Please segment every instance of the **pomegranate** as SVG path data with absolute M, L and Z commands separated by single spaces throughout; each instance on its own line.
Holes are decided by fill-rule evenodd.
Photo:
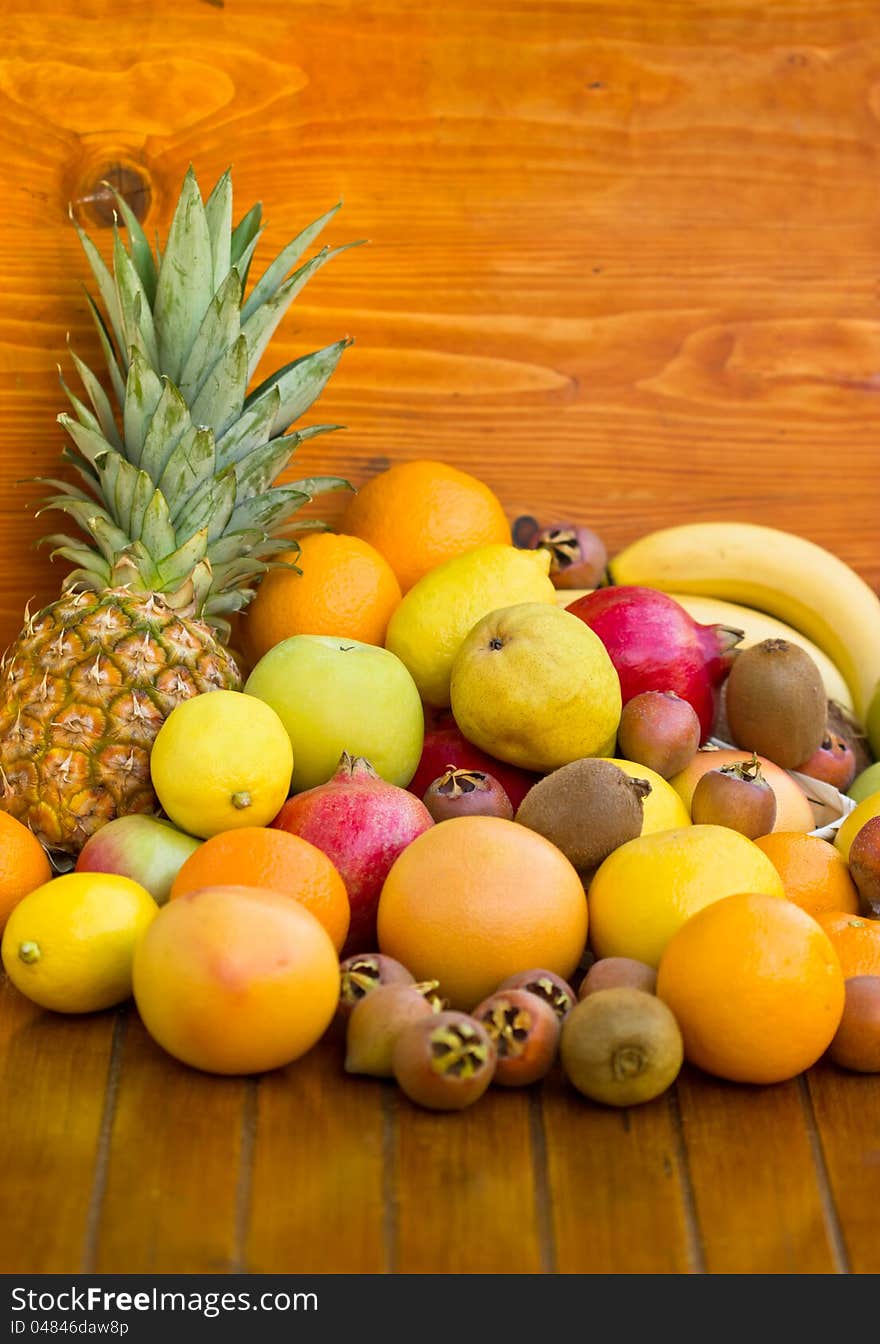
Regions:
M 452 767 L 491 775 L 506 793 L 515 812 L 527 792 L 540 777 L 535 773 L 497 760 L 466 740 L 450 716 L 425 734 L 422 755 L 408 789 L 421 800 L 429 786 Z
M 310 841 L 332 860 L 345 882 L 351 907 L 351 921 L 348 936 L 341 953 L 342 958 L 377 947 L 376 913 L 382 885 L 395 859 L 410 842 L 434 824 L 428 809 L 411 792 L 381 779 L 367 760 L 343 752 L 336 773 L 326 782 L 289 798 L 271 824 Z
M 703 625 L 695 621 L 674 598 L 657 590 L 636 586 L 621 585 L 598 589 L 572 602 L 566 609 L 584 621 L 600 637 L 620 677 L 623 704 L 644 691 L 672 691 L 692 705 L 700 720 L 702 742 L 710 736 L 715 712 L 715 688 L 721 685 L 730 670 L 730 655 L 744 632 L 717 625 Z

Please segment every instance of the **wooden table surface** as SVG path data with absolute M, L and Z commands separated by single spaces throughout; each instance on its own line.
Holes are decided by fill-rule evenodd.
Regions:
M 99 357 L 81 291 L 87 268 L 67 216 L 67 204 L 110 247 L 101 178 L 119 173 L 152 229 L 163 231 L 188 162 L 207 187 L 231 161 L 240 211 L 262 197 L 268 222 L 263 257 L 342 196 L 330 241 L 372 239 L 321 272 L 285 322 L 276 342 L 278 363 L 348 332 L 356 338 L 320 407 L 348 431 L 301 449 L 296 474 L 338 470 L 359 484 L 390 461 L 432 455 L 477 472 L 497 490 L 511 515 L 577 516 L 601 531 L 612 549 L 658 525 L 696 518 L 741 518 L 789 528 L 833 549 L 876 585 L 878 488 L 880 29 L 872 0 L 714 0 L 448 0 L 434 7 L 408 0 L 173 0 L 87 0 L 72 12 L 49 0 L 6 0 L 0 75 L 0 646 L 17 634 L 24 602 L 50 600 L 63 576 L 31 544 L 55 523 L 33 520 L 31 475 L 57 473 L 65 334 L 88 361 Z M 620 1113 L 584 1103 L 558 1079 L 528 1093 L 491 1092 L 471 1111 L 447 1118 L 416 1111 L 389 1084 L 344 1078 L 332 1039 L 286 1070 L 249 1080 L 204 1077 L 164 1057 L 128 1009 L 76 1020 L 42 1013 L 5 985 L 0 986 L 2 1271 L 718 1272 L 877 1272 L 880 1268 L 880 1081 L 818 1066 L 805 1078 L 765 1089 L 726 1085 L 687 1069 L 673 1091 L 650 1105 Z

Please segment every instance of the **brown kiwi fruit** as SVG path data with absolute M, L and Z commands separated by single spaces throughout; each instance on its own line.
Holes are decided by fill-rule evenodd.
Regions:
M 784 639 L 772 638 L 755 644 L 737 654 L 727 681 L 726 714 L 734 744 L 762 755 L 785 769 L 792 769 L 812 756 L 822 743 L 827 721 L 827 697 L 819 669 L 803 648 Z
M 650 1101 L 666 1090 L 678 1076 L 683 1060 L 683 1042 L 676 1019 L 667 1005 L 653 994 L 637 988 L 619 986 L 598 990 L 581 999 L 564 1020 L 560 1042 L 560 1053 L 563 1070 L 576 1089 L 591 1099 L 608 1105 L 629 1106 Z
M 532 786 L 516 812 L 515 821 L 545 836 L 565 854 L 582 877 L 589 875 L 617 847 L 641 834 L 643 823 L 643 799 L 651 790 L 649 781 L 631 777 L 607 759 L 589 757 L 574 761 L 557 769 Z

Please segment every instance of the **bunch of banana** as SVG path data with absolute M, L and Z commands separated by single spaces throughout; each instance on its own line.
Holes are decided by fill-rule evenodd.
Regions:
M 766 526 L 721 521 L 685 524 L 652 532 L 619 552 L 609 564 L 610 582 L 654 587 L 676 595 L 700 596 L 735 603 L 779 619 L 819 648 L 840 673 L 850 693 L 848 705 L 838 693 L 828 696 L 851 708 L 863 723 L 880 680 L 880 597 L 842 560 L 818 545 L 796 535 Z M 746 627 L 741 619 L 726 621 L 752 633 L 756 626 Z

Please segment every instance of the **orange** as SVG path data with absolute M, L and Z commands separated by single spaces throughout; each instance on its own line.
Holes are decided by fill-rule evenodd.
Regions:
M 303 572 L 281 568 L 266 572 L 241 624 L 248 657 L 253 663 L 282 640 L 300 634 L 347 637 L 364 643 L 384 645 L 386 626 L 401 597 L 400 587 L 391 566 L 375 548 L 357 537 L 328 533 L 315 533 L 304 538 L 299 552 L 284 552 L 280 558 L 294 563 Z
M 835 948 L 846 979 L 863 975 L 880 975 L 880 921 L 869 920 L 843 910 L 821 912 L 815 916 Z
M 510 975 L 534 968 L 546 969 L 566 978 L 575 970 L 584 948 L 587 930 L 587 906 L 583 886 L 572 864 L 550 841 L 515 822 L 488 816 L 469 816 L 446 821 L 422 833 L 404 849 L 392 865 L 382 889 L 378 910 L 378 940 L 381 951 L 400 961 L 419 980 L 435 979 L 453 1007 L 470 1010 Z
M 394 465 L 367 482 L 350 503 L 342 519 L 342 529 L 365 540 L 382 553 L 394 571 L 404 593 L 430 569 L 466 551 L 492 543 L 511 544 L 510 527 L 501 504 L 489 487 L 473 476 L 441 462 L 416 460 Z
M 258 827 L 247 827 L 220 833 L 207 840 L 182 864 L 172 885 L 170 896 L 172 900 L 200 888 L 229 883 L 273 890 L 294 898 L 314 915 L 325 928 L 338 952 L 342 947 L 348 932 L 350 917 L 350 905 L 343 879 L 330 859 L 309 841 L 285 831 Z
M 219 1074 L 250 1074 L 281 1067 L 302 1055 L 321 1037 L 335 1015 L 339 994 L 339 962 L 326 930 L 305 907 L 278 892 L 237 885 L 218 885 L 188 893 L 162 907 L 134 949 L 133 994 L 146 1029 L 165 1050 L 188 1065 Z
M 734 894 L 702 909 L 685 923 L 667 945 L 658 970 L 657 994 L 671 1009 L 681 1029 L 687 1059 L 711 1073 L 730 1080 L 767 1085 L 793 1077 L 810 1067 L 825 1051 L 837 1031 L 844 1007 L 844 977 L 835 949 L 814 918 L 792 902 L 765 894 Z
M 27 827 L 7 813 L 0 811 L 0 931 L 1 933 L 12 910 L 30 892 L 50 881 L 53 874 L 46 852 L 42 845 Z
M 827 910 L 857 912 L 859 908 L 858 893 L 846 863 L 834 845 L 820 837 L 799 832 L 776 831 L 755 840 L 755 844 L 767 855 L 782 878 L 786 896 L 814 916 Z

